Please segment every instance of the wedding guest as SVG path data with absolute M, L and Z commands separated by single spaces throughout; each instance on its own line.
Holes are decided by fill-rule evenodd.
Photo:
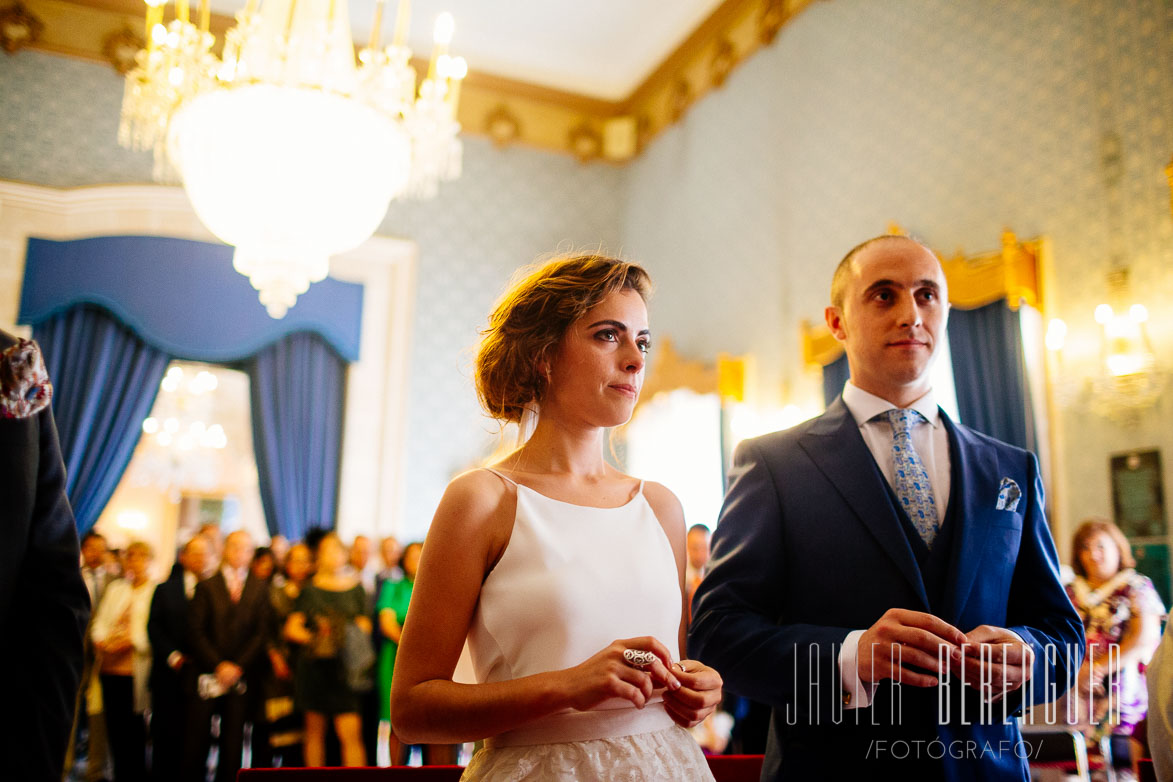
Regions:
M 197 676 L 197 696 L 190 711 L 191 726 L 185 746 L 185 770 L 192 780 L 204 780 L 210 746 L 210 723 L 214 713 L 220 716 L 216 782 L 233 782 L 241 765 L 245 724 L 255 703 L 251 689 L 259 691 L 265 663 L 266 635 L 264 631 L 270 621 L 268 586 L 250 574 L 249 564 L 256 546 L 248 532 L 236 530 L 224 539 L 223 558 L 214 574 L 197 585 L 190 607 L 191 625 L 191 648 Z
M 170 782 L 181 778 L 184 737 L 187 733 L 187 715 L 190 704 L 196 696 L 196 680 L 189 639 L 190 616 L 189 609 L 197 584 L 206 568 L 210 552 L 209 542 L 203 536 L 195 535 L 182 547 L 168 579 L 155 588 L 148 619 L 147 631 L 153 657 L 150 676 L 151 708 L 150 732 L 152 741 L 152 777 L 159 782 Z
M 686 575 L 686 613 L 691 619 L 691 604 L 693 596 L 704 575 L 710 555 L 710 531 L 708 527 L 702 524 L 696 524 L 689 528 L 686 539 L 687 558 Z
M 250 571 L 253 576 L 266 584 L 270 584 L 274 576 L 276 569 L 276 558 L 271 548 L 262 546 L 257 548 L 254 553 L 250 566 Z
M 362 766 L 366 764 L 366 753 L 362 742 L 359 694 L 349 684 L 343 660 L 346 626 L 353 623 L 369 636 L 373 627 L 366 611 L 366 597 L 358 578 L 343 571 L 347 563 L 347 550 L 335 532 L 330 532 L 320 537 L 316 556 L 317 572 L 301 591 L 285 627 L 285 638 L 302 647 L 298 654 L 298 665 L 295 675 L 297 704 L 305 714 L 305 760 L 308 767 L 319 767 L 325 765 L 325 740 L 328 723 L 332 723 L 341 745 L 342 763 L 346 766 Z
M 150 580 L 151 548 L 144 542 L 136 541 L 127 546 L 124 567 L 125 577 L 108 585 L 94 620 L 92 635 L 97 657 L 109 746 L 117 782 L 138 782 L 145 779 L 146 724 L 143 717 L 149 706 L 148 680 L 151 666 L 151 649 L 147 628 L 155 584 Z
M 93 612 L 86 630 L 84 646 L 84 665 L 81 677 L 74 722 L 74 739 L 80 726 L 84 725 L 86 729 L 85 749 L 87 782 L 96 782 L 106 777 L 109 762 L 108 744 L 98 677 L 94 664 L 95 659 L 91 636 Z M 82 565 L 81 572 L 90 600 L 90 604 L 95 611 L 100 604 L 106 588 L 114 579 L 106 566 L 107 542 L 104 536 L 92 529 L 82 537 L 81 544 Z M 75 742 L 71 741 L 70 750 L 66 757 L 65 769 L 73 766 Z
M 699 748 L 686 729 L 704 721 L 721 699 L 721 678 L 713 669 L 682 657 L 684 625 L 685 524 L 680 503 L 665 487 L 620 473 L 604 459 L 607 430 L 628 421 L 638 399 L 651 340 L 645 303 L 651 282 L 640 266 L 597 255 L 554 260 L 529 272 L 507 291 L 492 313 L 475 361 L 476 387 L 484 409 L 501 422 L 519 426 L 521 445 L 491 468 L 464 472 L 449 484 L 428 533 L 396 659 L 391 700 L 391 720 L 401 741 L 447 743 L 487 739 L 464 773 L 467 780 L 504 779 L 526 768 L 536 777 L 605 780 L 649 775 L 683 782 L 713 779 Z M 477 684 L 455 683 L 452 677 L 467 636 Z
M 418 567 L 422 543 L 413 541 L 404 549 L 397 567 L 403 575 L 401 579 L 384 582 L 376 607 L 376 618 L 383 642 L 379 648 L 377 677 L 381 719 L 389 722 L 391 718 L 390 707 L 390 696 L 394 666 L 402 631 L 402 624 L 406 617 Z M 404 760 L 402 753 L 403 746 L 396 736 L 392 724 L 389 742 L 391 765 L 401 765 Z
M 1068 595 L 1083 621 L 1087 643 L 1087 654 L 1078 676 L 1079 697 L 1074 712 L 1086 723 L 1091 708 L 1091 734 L 1097 739 L 1108 733 L 1131 734 L 1133 728 L 1145 715 L 1148 708 L 1144 669 L 1160 640 L 1160 622 L 1165 609 L 1150 579 L 1134 570 L 1136 563 L 1129 544 L 1120 528 L 1107 519 L 1088 519 L 1078 527 L 1072 539 L 1072 564 L 1076 577 L 1067 587 Z
M 205 522 L 199 527 L 197 534 L 205 537 L 211 548 L 207 571 L 204 578 L 209 577 L 219 568 L 223 558 L 225 539 L 219 524 L 214 522 Z
M 289 643 L 284 634 L 284 627 L 304 586 L 312 574 L 314 565 L 312 551 L 303 543 L 295 543 L 288 551 L 280 585 L 275 578 L 270 591 L 272 610 L 271 629 L 268 634 L 269 654 L 272 671 L 267 687 L 265 713 L 270 722 L 270 744 L 275 755 L 280 755 L 282 767 L 293 767 L 303 765 L 304 715 L 295 705 L 294 674 L 298 666 L 297 655 L 300 647 Z

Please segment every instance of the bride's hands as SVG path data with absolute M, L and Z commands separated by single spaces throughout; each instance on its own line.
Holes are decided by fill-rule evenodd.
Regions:
M 705 720 L 721 703 L 723 681 L 716 670 L 696 660 L 683 660 L 672 665 L 672 672 L 682 685 L 679 689 L 664 691 L 663 698 L 665 708 L 674 721 L 686 728 L 691 728 Z
M 565 671 L 569 690 L 569 705 L 576 710 L 589 710 L 605 700 L 617 697 L 631 701 L 638 708 L 643 708 L 656 688 L 667 688 L 665 694 L 681 688 L 681 679 L 667 667 L 671 662 L 671 654 L 665 646 L 653 637 L 640 637 L 615 641 L 582 663 Z M 648 650 L 657 656 L 648 669 L 637 669 L 624 661 L 623 654 L 626 649 Z

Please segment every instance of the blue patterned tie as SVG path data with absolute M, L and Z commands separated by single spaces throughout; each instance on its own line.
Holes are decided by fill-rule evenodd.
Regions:
M 891 424 L 893 434 L 894 488 L 900 503 L 927 546 L 931 548 L 939 527 L 937 509 L 928 473 L 912 442 L 911 431 L 913 425 L 921 421 L 927 422 L 923 415 L 912 409 L 891 409 L 880 415 Z

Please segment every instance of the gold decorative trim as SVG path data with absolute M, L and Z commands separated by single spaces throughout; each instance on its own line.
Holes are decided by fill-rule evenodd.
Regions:
M 0 45 L 9 56 L 26 47 L 34 47 L 40 38 L 45 26 L 41 19 L 30 11 L 23 3 L 19 2 L 0 11 Z
M 1018 310 L 1022 303 L 1039 309 L 1041 301 L 1039 259 L 1042 249 L 1038 239 L 1019 242 L 1015 234 L 1007 228 L 1002 235 L 1002 247 L 998 251 L 967 257 L 960 250 L 950 259 L 941 258 L 949 289 L 949 299 L 953 306 L 963 310 L 979 308 L 1005 298 L 1011 310 Z
M 474 68 L 463 82 L 458 118 L 467 133 L 486 135 L 498 144 L 519 144 L 576 155 L 581 159 L 621 162 L 632 159 L 659 133 L 684 117 L 689 107 L 713 89 L 722 86 L 737 66 L 761 47 L 771 44 L 785 24 L 817 0 L 724 0 L 626 99 L 609 101 L 477 72 Z M 111 38 L 121 47 L 125 33 L 143 30 L 145 5 L 139 0 L 24 0 L 29 12 L 45 22 L 39 38 L 24 44 L 40 51 L 118 65 L 125 60 L 109 53 Z M 212 14 L 209 29 L 216 37 L 218 50 L 226 30 L 235 23 L 228 15 Z M 599 153 L 586 157 L 582 154 L 583 128 L 599 137 Z M 427 68 L 427 61 L 416 58 L 412 64 L 419 72 Z
M 107 35 L 103 45 L 103 53 L 108 61 L 120 75 L 124 75 L 135 67 L 137 52 L 145 46 L 145 42 L 142 36 L 135 32 L 129 27 L 125 27 L 121 31 Z
M 684 358 L 676 350 L 670 338 L 662 336 L 657 339 L 653 359 L 640 395 L 640 404 L 653 398 L 656 394 L 680 389 L 688 389 L 700 394 L 717 393 L 723 401 L 744 402 L 747 380 L 747 359 L 722 353 L 718 356 L 716 364 L 710 366 L 703 362 Z
M 1020 242 L 1014 233 L 1007 228 L 1001 235 L 1001 250 L 967 257 L 960 249 L 948 260 L 940 252 L 934 251 L 941 261 L 948 288 L 950 305 L 962 310 L 975 309 L 1005 299 L 1010 309 L 1017 311 L 1023 304 L 1042 310 L 1045 306 L 1042 285 L 1044 270 L 1050 266 L 1050 246 L 1046 236 Z M 825 325 L 814 325 L 808 319 L 800 323 L 804 362 L 810 367 L 824 367 L 843 356 L 843 348 Z M 888 233 L 894 235 L 907 235 L 896 223 L 890 223 Z

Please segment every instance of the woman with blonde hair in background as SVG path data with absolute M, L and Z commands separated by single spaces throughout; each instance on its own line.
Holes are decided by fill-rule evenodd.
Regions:
M 151 666 L 151 648 L 147 631 L 150 608 L 156 584 L 151 581 L 149 570 L 153 555 L 149 544 L 136 540 L 126 547 L 124 561 L 124 577 L 108 585 L 95 615 L 92 632 L 102 692 L 109 745 L 117 782 L 135 782 L 146 779 L 145 761 L 146 733 L 144 714 L 149 707 L 148 683 Z
M 506 293 L 491 315 L 475 362 L 476 387 L 484 409 L 500 422 L 520 425 L 523 444 L 490 468 L 466 472 L 450 482 L 429 529 L 396 662 L 391 703 L 392 721 L 402 741 L 414 743 L 486 741 L 465 771 L 465 780 L 572 779 L 576 780 L 669 779 L 679 782 L 712 779 L 701 751 L 686 729 L 701 722 L 721 701 L 721 676 L 700 662 L 680 659 L 684 644 L 685 523 L 680 503 L 666 487 L 623 474 L 604 459 L 607 429 L 627 422 L 638 399 L 651 340 L 646 303 L 651 281 L 641 266 L 591 255 L 554 260 L 530 271 Z M 452 678 L 466 636 L 478 684 L 457 684 Z

